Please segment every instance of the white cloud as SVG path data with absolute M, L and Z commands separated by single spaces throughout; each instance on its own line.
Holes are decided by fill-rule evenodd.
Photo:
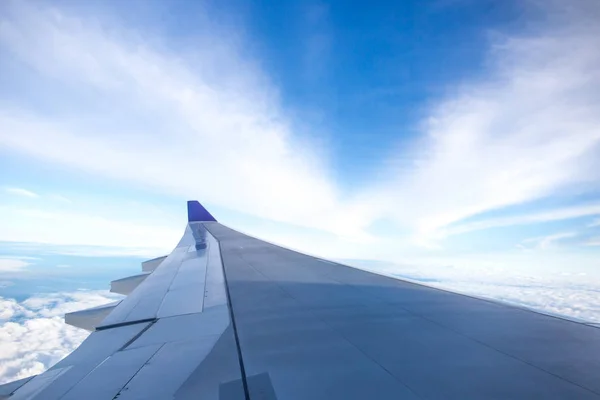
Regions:
M 54 101 L 86 109 L 85 119 L 76 108 L 71 115 L 44 115 L 26 107 L 14 105 L 0 110 L 0 148 L 163 192 L 176 197 L 192 197 L 257 216 L 325 230 L 361 241 L 372 239 L 364 230 L 380 218 L 390 217 L 422 243 L 432 245 L 432 240 L 463 229 L 486 229 L 499 225 L 541 222 L 531 217 L 467 224 L 463 227 L 449 228 L 467 217 L 569 191 L 575 186 L 583 192 L 597 186 L 600 136 L 600 93 L 600 54 L 595 50 L 600 29 L 594 22 L 600 11 L 593 1 L 577 0 L 567 6 L 559 2 L 548 2 L 546 24 L 521 35 L 497 36 L 490 51 L 488 75 L 449 90 L 447 98 L 434 104 L 413 149 L 396 149 L 378 176 L 389 176 L 371 188 L 357 187 L 350 193 L 342 193 L 330 176 L 327 155 L 318 140 L 298 136 L 291 112 L 283 108 L 276 89 L 246 49 L 241 33 L 213 25 L 207 12 L 194 50 L 174 52 L 169 45 L 149 32 L 130 32 L 117 22 L 79 16 L 40 4 L 34 8 L 22 2 L 7 2 L 1 19 L 0 45 L 8 55 L 36 70 L 36 77 L 64 87 Z M 119 239 L 139 248 L 128 232 L 137 233 L 128 220 L 100 223 L 93 215 L 83 218 L 106 228 L 95 232 L 95 242 L 111 246 Z M 31 224 L 21 230 L 15 225 L 19 238 L 47 242 L 54 237 L 48 232 L 36 232 Z M 389 169 L 397 158 L 418 160 L 410 171 Z M 149 228 L 148 241 L 164 243 L 167 236 Z M 98 103 L 110 103 L 115 115 L 98 113 Z M 77 245 L 90 245 L 92 239 L 67 237 Z M 74 228 L 82 228 L 78 223 L 64 219 Z M 91 92 L 98 98 L 85 104 Z M 63 216 L 76 219 L 74 212 Z
M 498 38 L 491 54 L 489 74 L 484 79 L 468 83 L 452 94 L 433 111 L 423 129 L 426 135 L 418 144 L 419 161 L 411 170 L 402 172 L 373 194 L 388 200 L 386 207 L 392 216 L 415 229 L 421 238 L 435 237 L 445 226 L 477 214 L 574 190 L 590 190 L 598 187 L 598 151 L 600 147 L 600 92 L 595 88 L 600 87 L 600 54 L 597 49 L 600 26 L 595 22 L 600 15 L 599 2 L 577 0 L 573 2 L 548 2 L 545 12 L 558 14 L 569 8 L 569 17 L 548 16 L 545 26 L 530 29 L 533 33 Z
M 339 209 L 344 207 L 330 179 L 316 142 L 292 134 L 292 123 L 280 106 L 276 91 L 255 65 L 231 39 L 232 34 L 222 32 L 216 27 L 207 28 L 205 36 L 196 39 L 204 45 L 196 47 L 198 54 L 185 58 L 159 47 L 155 48 L 126 32 L 102 27 L 98 22 L 78 18 L 58 10 L 42 7 L 33 8 L 16 2 L 9 2 L 0 31 L 0 42 L 16 56 L 44 75 L 68 82 L 78 81 L 79 90 L 92 90 L 130 112 L 128 121 L 120 121 L 126 128 L 110 126 L 106 129 L 75 118 L 50 120 L 25 110 L 0 111 L 0 146 L 82 170 L 161 189 L 177 196 L 195 196 L 207 202 L 277 220 L 318 226 L 347 234 L 360 233 L 361 221 L 336 217 Z M 63 96 L 75 95 L 65 90 Z M 128 128 L 135 122 L 135 129 Z
M 91 245 L 65 245 L 52 243 L 26 242 L 14 242 L 10 243 L 3 243 L 16 251 L 21 251 L 34 252 L 43 256 L 52 255 L 59 255 L 83 257 L 122 257 L 153 258 L 170 252 L 174 246 L 167 249 L 167 245 L 162 245 L 159 247 L 145 247 L 103 246 L 102 243 Z M 179 234 L 172 238 L 175 244 L 181 235 Z M 22 260 L 25 258 L 18 258 Z
M 33 297 L 19 303 L 12 299 L 0 299 L 0 383 L 8 382 L 42 372 L 63 358 L 76 348 L 87 336 L 88 332 L 65 324 L 63 320 L 64 313 L 108 303 L 118 297 L 105 291 L 80 291 L 69 293 L 63 293 Z
M 72 200 L 64 196 L 57 194 L 52 194 L 48 196 L 51 200 L 61 203 L 70 204 L 72 204 Z
M 570 317 L 591 322 L 600 322 L 600 303 L 597 299 L 597 285 L 587 283 L 571 285 L 565 283 L 565 277 L 559 277 L 550 282 L 544 278 L 532 279 L 528 282 L 516 282 L 512 284 L 467 282 L 455 282 L 451 284 L 436 285 L 447 287 L 459 292 L 466 293 L 518 305 L 552 314 Z M 580 281 L 586 281 L 585 277 L 581 277 Z
M 589 224 L 588 223 L 588 227 L 595 227 L 600 226 L 600 219 L 597 219 L 593 221 Z
M 589 216 L 600 215 L 600 204 L 583 204 L 574 206 L 561 208 L 540 212 L 533 212 L 528 214 L 506 217 L 486 219 L 469 223 L 464 223 L 444 229 L 439 233 L 445 235 L 452 235 L 493 228 L 521 225 L 564 220 Z M 587 226 L 590 227 L 594 226 L 594 223 Z
M 30 313 L 16 301 L 13 299 L 2 299 L 2 305 L 0 315 L 0 320 L 8 320 L 12 318 L 16 315 L 31 316 L 34 314 Z
M 82 309 L 89 308 L 108 303 L 122 298 L 123 296 L 110 293 L 106 291 L 78 291 L 74 292 L 47 294 L 43 296 L 39 296 L 28 298 L 21 303 L 25 308 L 35 313 L 39 316 L 46 317 L 64 316 L 64 314 Z
M 451 259 L 445 264 L 426 263 L 409 265 L 380 262 L 375 263 L 356 261 L 349 263 L 382 274 L 461 293 L 505 302 L 552 314 L 556 314 L 592 322 L 600 322 L 600 297 L 598 293 L 600 278 L 597 268 L 584 272 L 577 266 L 566 266 L 562 263 L 563 270 L 553 268 L 548 262 L 536 271 L 531 268 L 521 268 L 520 263 L 503 261 L 491 262 L 490 257 L 482 257 L 469 264 L 462 261 L 453 265 Z M 580 262 L 577 257 L 572 257 L 574 263 Z M 594 267 L 598 266 L 596 260 Z
M 22 270 L 32 263 L 26 259 L 18 257 L 0 257 L 0 272 L 13 272 Z
M 34 198 L 38 198 L 39 196 L 38 194 L 29 190 L 21 188 L 13 187 L 7 187 L 9 188 L 5 188 L 5 192 L 9 193 L 10 194 L 25 197 Z
M 598 237 L 593 237 L 584 242 L 583 245 L 588 246 L 592 246 L 592 247 L 596 246 L 600 246 L 600 236 Z
M 134 218 L 130 219 L 107 217 L 87 214 L 76 211 L 67 211 L 50 208 L 26 208 L 0 205 L 0 218 L 4 222 L 0 227 L 0 241 L 15 242 L 25 242 L 55 245 L 47 251 L 63 254 L 78 255 L 130 255 L 153 256 L 157 254 L 171 251 L 183 233 L 182 229 L 184 221 L 174 219 L 167 223 L 162 219 L 158 220 Z
M 51 254 L 57 254 L 69 256 L 88 257 L 129 257 L 154 258 L 163 254 L 172 252 L 174 246 L 169 248 L 164 245 L 153 247 L 124 247 L 122 246 L 116 247 L 97 245 L 92 246 L 64 245 L 49 245 L 44 249 Z M 58 265 L 58 267 L 70 267 L 67 265 Z M 34 246 L 40 244 L 33 244 Z
M 538 237 L 525 239 L 522 243 L 522 249 L 528 247 L 523 245 L 529 245 L 533 244 L 534 248 L 545 250 L 551 247 L 557 242 L 566 239 L 572 238 L 577 236 L 577 232 L 564 232 Z

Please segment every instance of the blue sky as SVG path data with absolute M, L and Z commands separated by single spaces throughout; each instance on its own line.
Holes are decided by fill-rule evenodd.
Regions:
M 475 264 L 483 259 L 518 269 L 597 272 L 600 240 L 600 208 L 598 170 L 600 61 L 595 18 L 600 11 L 593 1 L 568 2 L 439 0 L 424 2 L 329 2 L 132 2 L 3 1 L 0 25 L 0 219 L 0 237 L 6 258 L 33 256 L 37 245 L 63 255 L 149 257 L 169 251 L 182 231 L 185 199 L 201 199 L 219 219 L 243 231 L 314 254 L 336 258 L 382 260 L 426 265 Z M 17 254 L 22 243 L 31 243 L 29 254 Z

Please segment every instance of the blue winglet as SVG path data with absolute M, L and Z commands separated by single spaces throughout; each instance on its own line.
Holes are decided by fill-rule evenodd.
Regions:
M 188 215 L 188 222 L 212 221 L 217 221 L 198 201 L 193 200 L 187 202 Z

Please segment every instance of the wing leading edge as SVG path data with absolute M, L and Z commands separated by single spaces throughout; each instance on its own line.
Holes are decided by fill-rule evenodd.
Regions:
M 93 331 L 75 352 L 42 374 L 12 386 L 12 399 L 139 399 L 144 398 L 177 399 L 422 399 L 525 399 L 600 398 L 600 329 L 592 326 L 382 276 L 301 254 L 245 235 L 219 224 L 198 202 L 188 202 L 188 223 L 183 238 L 169 256 L 149 261 L 144 276 L 118 282 L 119 289 L 130 293 L 103 319 L 92 325 Z

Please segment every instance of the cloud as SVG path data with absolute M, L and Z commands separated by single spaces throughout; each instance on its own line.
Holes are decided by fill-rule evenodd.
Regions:
M 0 206 L 0 218 L 4 222 L 0 227 L 0 241 L 30 243 L 35 243 L 30 245 L 49 252 L 72 255 L 122 255 L 155 256 L 160 253 L 169 252 L 176 244 L 182 233 L 180 220 L 174 218 L 167 222 L 162 218 L 152 219 L 156 214 L 149 215 L 144 219 L 137 215 L 126 219 L 112 216 L 107 212 L 107 216 L 91 215 L 77 211 L 63 210 L 51 208 L 25 208 L 18 206 Z
M 7 382 L 40 373 L 63 358 L 76 348 L 87 336 L 89 332 L 66 325 L 63 320 L 64 313 L 108 303 L 115 300 L 117 296 L 104 291 L 79 291 L 75 292 L 35 296 L 20 302 L 10 299 L 0 298 L 0 383 Z
M 0 257 L 0 272 L 13 272 L 22 270 L 28 266 L 32 264 L 27 258 L 11 257 Z
M 591 322 L 600 322 L 600 297 L 598 293 L 600 277 L 596 268 L 588 272 L 578 272 L 576 268 L 568 268 L 563 265 L 563 270 L 550 269 L 548 265 L 536 272 L 530 269 L 520 269 L 514 261 L 509 263 L 505 262 L 490 263 L 489 256 L 475 261 L 471 265 L 461 262 L 455 264 L 448 260 L 452 264 L 402 264 L 381 262 L 353 261 L 348 263 L 374 272 L 431 286 L 479 297 L 501 301 L 551 314 L 561 315 Z M 564 271 L 570 269 L 569 273 Z M 575 262 L 579 261 L 574 257 Z
M 573 206 L 556 209 L 540 212 L 531 212 L 531 213 L 508 217 L 484 219 L 480 221 L 465 223 L 450 227 L 439 232 L 444 235 L 450 235 L 461 234 L 479 230 L 502 227 L 531 224 L 564 220 L 596 215 L 600 215 L 600 204 L 582 204 Z M 595 226 L 593 223 L 587 227 Z
M 36 193 L 22 188 L 12 187 L 7 187 L 9 188 L 5 188 L 5 192 L 9 193 L 10 194 L 25 197 L 33 198 L 37 198 L 40 196 Z
M 41 194 L 23 188 L 13 187 L 3 188 L 5 192 L 16 196 L 32 198 L 39 198 L 43 196 Z M 72 204 L 72 201 L 68 198 L 64 196 L 57 194 L 49 194 L 51 195 L 44 196 L 51 200 L 59 203 L 68 204 Z
M 70 204 L 72 204 L 72 200 L 64 196 L 57 194 L 52 194 L 48 196 L 51 200 L 61 203 Z
M 464 219 L 556 195 L 597 189 L 600 140 L 600 93 L 600 55 L 596 50 L 600 29 L 595 22 L 600 10 L 592 0 L 576 0 L 568 5 L 552 0 L 541 12 L 548 18 L 522 33 L 492 35 L 486 70 L 478 78 L 448 87 L 445 99 L 432 99 L 414 145 L 393 148 L 372 185 L 343 192 L 334 181 L 329 165 L 329 155 L 316 131 L 306 136 L 299 135 L 293 111 L 285 108 L 275 85 L 264 72 L 241 31 L 211 23 L 210 10 L 202 15 L 193 49 L 173 45 L 170 38 L 133 31 L 103 13 L 103 19 L 45 5 L 6 1 L 0 19 L 0 52 L 26 67 L 15 80 L 33 78 L 58 91 L 52 102 L 62 111 L 42 112 L 18 101 L 0 108 L 0 148 L 77 170 L 130 183 L 136 187 L 158 191 L 180 198 L 197 197 L 208 203 L 267 219 L 328 231 L 358 241 L 374 240 L 368 228 L 381 219 L 390 219 L 416 242 L 436 247 L 436 241 L 451 234 L 512 224 L 535 223 L 545 221 L 528 216 L 460 224 Z M 107 229 L 94 230 L 94 241 L 102 245 L 140 247 L 131 233 L 143 235 L 144 242 L 165 243 L 167 235 L 157 227 L 136 231 L 129 221 L 106 221 L 84 214 L 82 218 Z M 16 234 L 22 240 L 50 241 L 52 232 L 38 232 L 29 225 Z M 76 212 L 60 216 L 74 229 L 81 229 Z M 397 170 L 395 159 L 414 159 L 412 167 Z M 92 240 L 70 235 L 71 244 L 91 245 Z
M 83 291 L 47 294 L 43 296 L 30 297 L 21 303 L 27 309 L 34 312 L 37 316 L 48 317 L 53 317 L 57 316 L 62 317 L 67 313 L 108 303 L 122 298 L 123 296 L 110 293 L 106 291 Z
M 563 232 L 550 235 L 539 237 L 525 239 L 519 247 L 526 249 L 528 245 L 533 244 L 533 248 L 545 250 L 551 247 L 557 242 L 566 239 L 573 238 L 577 236 L 577 232 Z
M 595 247 L 596 246 L 600 246 L 600 236 L 598 237 L 593 237 L 584 242 L 582 245 Z
M 50 245 L 43 246 L 48 253 L 68 256 L 89 257 L 126 257 L 151 258 L 155 258 L 157 255 L 170 253 L 174 246 L 169 248 L 165 245 L 154 247 L 145 247 L 107 246 L 97 245 L 93 246 L 61 245 Z M 68 265 L 56 265 L 62 268 L 71 267 Z
M 497 33 L 488 63 L 489 68 L 485 78 L 466 82 L 433 108 L 422 127 L 423 136 L 415 146 L 415 165 L 407 171 L 387 172 L 392 177 L 372 194 L 386 200 L 389 215 L 414 229 L 421 239 L 433 238 L 448 225 L 479 214 L 555 195 L 598 189 L 600 130 L 600 93 L 596 89 L 600 84 L 600 53 L 596 51 L 600 27 L 596 22 L 600 14 L 597 1 L 552 2 L 546 4 L 543 13 L 548 13 L 545 24 L 533 27 L 526 33 L 506 37 Z
M 28 317 L 34 314 L 30 313 L 15 300 L 13 299 L 2 299 L 2 305 L 0 315 L 0 320 L 10 320 L 13 316 L 17 315 L 28 316 Z
M 331 179 L 318 142 L 293 134 L 293 123 L 278 101 L 277 91 L 232 37 L 235 33 L 223 32 L 206 18 L 207 28 L 202 30 L 195 53 L 186 57 L 170 52 L 167 47 L 151 46 L 152 42 L 114 27 L 109 29 L 97 21 L 76 17 L 65 11 L 42 6 L 33 8 L 19 2 L 8 2 L 0 30 L 0 42 L 8 53 L 30 66 L 42 76 L 68 84 L 56 102 L 71 102 L 90 90 L 124 112 L 114 116 L 115 126 L 108 126 L 111 120 L 98 124 L 75 118 L 47 118 L 26 109 L 7 109 L 0 113 L 0 147 L 85 171 L 160 189 L 174 196 L 195 196 L 207 202 L 271 219 L 303 225 L 307 224 L 348 234 L 360 233 L 360 222 L 336 217 L 343 205 Z M 77 82 L 77 88 L 69 87 L 70 82 Z M 88 103 L 88 112 L 96 106 Z

